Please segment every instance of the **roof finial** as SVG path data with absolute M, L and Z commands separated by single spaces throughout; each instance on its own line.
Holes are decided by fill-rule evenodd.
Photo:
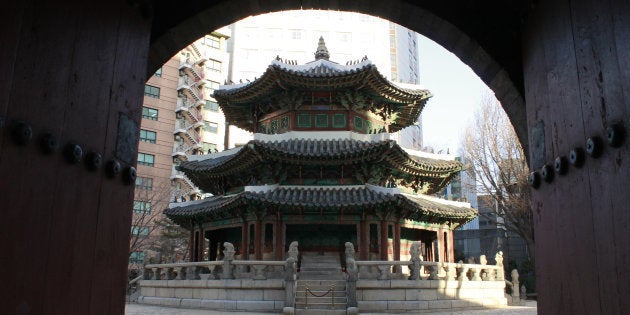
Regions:
M 327 48 L 324 41 L 323 36 L 320 36 L 317 49 L 315 53 L 315 58 L 316 60 L 323 59 L 328 60 L 330 56 Z

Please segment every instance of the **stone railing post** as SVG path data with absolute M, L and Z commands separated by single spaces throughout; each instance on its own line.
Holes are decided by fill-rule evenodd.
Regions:
M 235 252 L 233 244 L 229 243 L 230 242 L 225 242 L 224 245 L 224 252 L 223 267 L 221 279 L 234 279 L 233 268 L 232 262 L 234 259 Z
M 455 265 L 449 264 L 448 264 L 443 267 L 446 269 L 446 280 L 455 280 L 456 276 L 456 269 Z
M 474 281 L 481 281 L 480 273 L 481 269 L 482 268 L 476 267 L 472 267 L 470 268 L 471 272 L 471 280 Z
M 430 266 L 430 271 L 429 280 L 439 280 L 439 270 L 440 266 L 437 262 L 436 264 Z
M 496 266 L 499 267 L 496 271 L 497 272 L 496 276 L 496 280 L 505 280 L 504 264 L 504 260 L 502 251 L 498 251 L 496 255 L 495 256 Z
M 420 262 L 423 260 L 420 254 L 421 242 L 416 241 L 412 243 L 410 250 L 411 260 L 411 264 L 409 265 L 410 273 L 409 280 L 421 280 L 421 267 Z
M 199 280 L 201 279 L 199 273 L 200 275 L 200 270 L 201 268 L 197 266 L 191 266 L 187 268 L 186 275 L 186 279 L 189 280 Z
M 379 269 L 379 273 L 378 280 L 387 280 L 390 278 L 389 276 L 392 265 L 390 264 L 380 264 L 376 267 Z
M 254 274 L 253 279 L 256 280 L 263 280 L 267 279 L 267 277 L 265 271 L 267 266 L 263 265 L 252 265 L 252 267 L 254 270 Z
M 152 278 L 152 270 L 149 268 L 147 268 L 146 265 L 143 269 L 143 279 L 146 280 L 151 280 Z
M 513 302 L 519 301 L 520 297 L 519 288 L 520 288 L 519 283 L 519 275 L 517 270 L 513 269 L 511 273 L 512 281 L 512 296 Z
M 289 256 L 285 263 L 285 308 L 293 308 L 295 303 L 295 284 L 297 267 L 296 264 L 296 259 L 290 256 Z
M 346 261 L 347 285 L 346 284 L 347 296 L 347 307 L 358 307 L 356 292 L 356 283 L 358 279 L 358 269 L 354 258 L 347 258 Z
M 469 268 L 469 267 L 464 264 L 463 265 L 460 261 L 459 267 L 460 265 L 460 274 L 457 280 L 462 281 L 467 281 L 469 280 L 467 275 Z
M 166 271 L 167 279 L 170 280 L 174 280 L 176 277 L 176 275 L 174 271 L 174 268 L 170 267 L 171 268 L 167 268 L 167 273 Z
M 161 280 L 161 268 L 152 268 L 152 276 L 151 280 Z
M 178 270 L 178 274 L 177 279 L 180 280 L 186 280 L 187 278 L 187 267 L 179 267 Z

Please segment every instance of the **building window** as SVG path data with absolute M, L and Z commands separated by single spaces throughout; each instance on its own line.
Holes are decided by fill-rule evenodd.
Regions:
M 220 87 L 220 83 L 215 81 L 209 81 L 208 83 L 208 87 L 210 91 L 211 94 L 212 92 Z
M 141 214 L 150 214 L 151 212 L 151 202 L 146 201 L 134 200 L 134 205 L 133 207 L 134 213 Z
M 222 68 L 222 62 L 212 59 L 211 59 L 207 61 L 206 66 L 207 69 L 213 71 L 217 72 L 221 72 Z
M 145 142 L 152 143 L 156 143 L 156 132 L 155 132 L 142 129 L 140 131 L 140 140 Z
M 136 189 L 148 190 L 152 190 L 152 178 L 142 177 L 137 177 L 136 180 Z
M 291 38 L 294 40 L 301 40 L 302 38 L 302 31 L 300 30 L 291 30 Z
M 142 264 L 144 263 L 144 259 L 145 253 L 143 252 L 137 251 L 131 253 L 129 259 L 129 263 L 132 264 Z
M 204 37 L 203 43 L 213 48 L 220 49 L 220 38 L 215 36 L 209 35 L 211 36 L 208 36 Z
M 142 118 L 152 120 L 157 121 L 158 117 L 158 110 L 156 109 L 145 107 L 143 107 L 142 114 Z
M 204 107 L 205 110 L 214 111 L 214 112 L 218 112 L 219 107 L 217 102 L 206 100 Z
M 333 114 L 332 120 L 332 124 L 333 128 L 345 128 L 346 126 L 346 114 Z
M 284 130 L 289 128 L 290 120 L 289 116 L 285 116 L 281 118 L 280 125 L 280 129 L 282 129 Z
M 162 75 L 162 67 L 160 67 L 154 74 L 154 76 L 159 77 L 163 76 Z
M 139 226 L 133 225 L 131 231 L 132 235 L 143 236 L 147 236 L 149 233 L 149 227 L 143 226 Z
M 354 128 L 357 130 L 363 130 L 363 122 L 362 118 L 358 116 L 354 116 Z
M 155 98 L 159 98 L 160 96 L 160 88 L 158 87 L 153 86 L 149 85 L 145 85 L 145 89 L 144 93 L 146 97 L 147 96 Z
M 138 154 L 138 164 L 154 167 L 154 160 L 155 156 L 151 154 L 139 153 Z
M 315 114 L 315 127 L 318 128 L 327 128 L 328 126 L 328 114 Z
M 271 121 L 270 126 L 270 133 L 272 134 L 276 134 L 278 130 L 278 121 L 279 120 L 275 119 Z
M 202 149 L 204 153 L 209 153 L 218 152 L 217 147 L 217 145 L 213 143 L 202 142 Z
M 300 113 L 302 114 L 298 114 L 297 125 L 301 128 L 310 128 L 311 126 L 311 115 L 308 113 Z
M 218 124 L 213 122 L 205 121 L 204 122 L 203 130 L 209 132 L 214 133 L 218 133 Z

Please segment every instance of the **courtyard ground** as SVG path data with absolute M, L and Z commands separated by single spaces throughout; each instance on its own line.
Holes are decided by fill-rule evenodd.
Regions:
M 172 308 L 146 305 L 131 303 L 127 303 L 125 311 L 125 315 L 151 315 L 155 314 L 162 315 L 216 315 L 223 314 L 246 315 L 271 314 L 277 314 L 275 313 L 245 312 L 236 312 L 220 311 L 193 309 Z M 537 314 L 537 308 L 536 301 L 526 301 L 526 306 L 512 306 L 504 308 L 493 309 L 475 310 L 443 311 L 435 311 L 420 313 L 423 314 L 452 315 L 504 315 L 533 315 Z M 360 313 L 364 315 L 389 314 L 387 313 Z

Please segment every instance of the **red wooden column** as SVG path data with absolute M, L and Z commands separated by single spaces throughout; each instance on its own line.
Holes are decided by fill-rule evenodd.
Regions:
M 189 257 L 189 261 L 194 261 L 195 243 L 195 239 L 194 237 L 195 233 L 195 229 L 191 227 L 190 234 L 188 248 Z
M 439 251 L 438 256 L 438 261 L 440 262 L 444 262 L 446 261 L 446 257 L 445 244 L 444 235 L 441 228 L 437 230 L 437 242 L 438 242 L 437 246 Z
M 274 248 L 275 252 L 275 259 L 278 260 L 284 260 L 284 245 L 283 247 L 284 241 L 284 231 L 283 225 L 282 218 L 280 214 L 278 214 L 277 219 L 274 226 L 275 234 Z
M 197 253 L 198 261 L 202 261 L 204 260 L 205 240 L 204 229 L 202 225 L 201 224 L 198 230 L 199 234 Z
M 381 220 L 380 235 L 380 259 L 384 261 L 388 261 L 388 224 L 386 220 Z
M 454 233 L 453 231 L 449 229 L 447 233 L 448 237 L 449 251 L 449 262 L 455 262 L 454 243 Z
M 263 224 L 261 219 L 257 219 L 255 223 L 255 229 L 254 233 L 255 237 L 254 242 L 255 256 L 255 260 L 262 260 L 263 252 L 263 247 L 262 232 Z
M 241 253 L 241 258 L 242 260 L 246 260 L 248 259 L 249 249 L 249 243 L 248 245 L 249 237 L 249 223 L 244 219 L 243 218 L 242 228 L 242 232 Z
M 360 224 L 359 238 L 360 242 L 359 247 L 359 259 L 362 260 L 368 260 L 369 246 L 369 224 L 366 220 L 362 220 Z
M 394 249 L 393 247 L 394 259 L 395 261 L 399 261 L 400 259 L 401 246 L 400 243 L 401 242 L 400 237 L 401 237 L 400 232 L 400 225 L 398 221 L 394 223 L 394 236 L 393 234 L 394 239 L 393 241 Z

